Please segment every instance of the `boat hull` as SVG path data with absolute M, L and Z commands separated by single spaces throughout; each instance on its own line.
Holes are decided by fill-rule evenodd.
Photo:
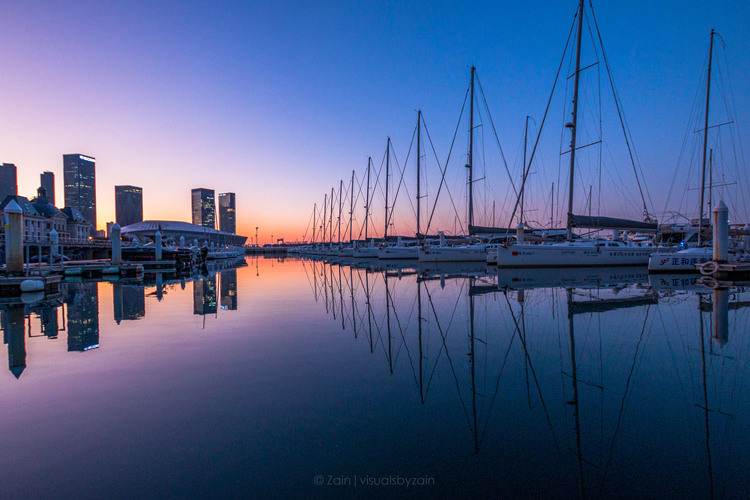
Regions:
M 461 247 L 435 247 L 421 248 L 418 252 L 420 262 L 487 262 L 487 252 L 484 246 L 479 247 L 467 246 Z
M 378 249 L 378 258 L 382 260 L 407 259 L 416 260 L 419 256 L 419 251 L 418 247 L 404 247 L 392 246 L 390 247 L 385 247 Z
M 574 244 L 546 245 L 515 244 L 509 247 L 498 247 L 497 252 L 497 268 L 536 267 L 592 267 L 615 266 L 647 266 L 653 249 L 649 247 L 624 246 L 612 247 Z
M 683 250 L 675 252 L 655 252 L 651 257 L 649 261 L 648 268 L 649 273 L 697 273 L 696 265 L 704 263 L 713 260 L 713 251 L 712 247 L 701 247 Z

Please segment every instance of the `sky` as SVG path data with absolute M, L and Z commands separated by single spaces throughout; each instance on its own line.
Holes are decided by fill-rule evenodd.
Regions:
M 58 201 L 63 199 L 62 154 L 80 153 L 96 157 L 98 228 L 114 219 L 114 185 L 129 184 L 144 187 L 144 218 L 190 221 L 190 190 L 198 186 L 237 194 L 237 233 L 254 236 L 257 226 L 260 243 L 309 237 L 314 203 L 320 208 L 325 194 L 350 182 L 353 169 L 361 183 L 369 156 L 379 168 L 389 136 L 400 164 L 404 163 L 415 127 L 417 109 L 421 109 L 438 158 L 445 165 L 469 81 L 469 66 L 475 65 L 510 172 L 519 180 L 518 158 L 527 114 L 540 123 L 576 9 L 576 1 L 476 2 L 327 1 L 323 2 L 116 2 L 3 2 L 0 19 L 4 40 L 0 47 L 0 161 L 17 164 L 19 194 L 33 196 L 42 170 L 54 171 Z M 655 211 L 662 212 L 684 143 L 693 143 L 695 134 L 686 134 L 705 68 L 710 28 L 721 33 L 721 76 L 732 80 L 737 146 L 747 142 L 750 123 L 750 52 L 750 4 L 743 1 L 638 1 L 593 3 L 608 60 Z M 554 101 L 540 141 L 537 192 L 542 193 L 559 172 L 565 92 L 560 102 Z M 484 222 L 502 220 L 515 197 L 502 164 L 491 160 L 486 153 L 485 194 L 478 197 Z M 614 202 L 614 193 L 634 188 L 602 188 L 595 208 L 640 218 L 638 202 Z M 413 208 L 394 209 L 394 230 L 414 233 Z M 602 154 L 616 158 L 617 175 L 633 174 L 629 161 L 619 162 L 628 153 L 619 146 Z M 467 133 L 462 123 L 452 154 L 454 164 L 467 154 Z M 464 202 L 460 167 L 450 187 L 458 205 Z M 483 114 L 481 143 L 490 151 L 490 121 Z M 531 199 L 527 201 L 543 220 L 545 194 Z M 427 162 L 433 176 L 430 200 L 435 201 L 437 164 Z M 607 116 L 603 104 L 601 121 L 618 128 L 617 116 Z M 492 196 L 497 200 L 497 217 L 489 217 Z M 405 179 L 410 198 L 415 196 L 414 180 Z M 678 193 L 696 185 L 682 180 Z M 582 177 L 580 185 L 597 185 L 597 181 Z M 382 210 L 383 200 L 374 199 L 373 210 Z M 723 116 L 710 114 L 712 122 L 721 123 Z M 585 211 L 586 195 L 576 206 Z M 445 217 L 434 229 L 451 224 Z M 365 217 L 359 214 L 355 235 Z

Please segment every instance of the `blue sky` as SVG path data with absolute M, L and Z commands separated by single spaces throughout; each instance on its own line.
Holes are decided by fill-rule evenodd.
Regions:
M 379 165 L 389 135 L 400 160 L 406 157 L 418 109 L 422 109 L 439 157 L 446 157 L 468 82 L 469 65 L 476 64 L 502 145 L 511 164 L 517 156 L 526 114 L 541 119 L 577 2 L 378 2 L 4 2 L 0 25 L 6 38 L 0 49 L 3 72 L 0 105 L 0 161 L 18 164 L 20 194 L 33 194 L 41 170 L 55 171 L 58 197 L 62 197 L 62 153 L 79 152 L 97 157 L 98 226 L 114 218 L 114 184 L 143 185 L 145 217 L 188 220 L 190 188 L 205 187 L 237 193 L 239 231 L 249 234 L 259 225 L 262 242 L 278 236 L 291 240 L 304 234 L 313 206 L 343 178 L 347 183 L 354 168 L 360 178 L 370 154 Z M 747 144 L 750 57 L 747 47 L 750 7 L 746 2 L 595 2 L 594 7 L 613 74 L 656 209 L 660 212 L 678 160 L 705 61 L 710 28 L 716 28 L 726 43 L 724 73 L 731 76 L 740 135 Z M 540 161 L 557 166 L 563 105 L 552 108 Z M 507 180 L 493 164 L 487 175 L 498 198 L 507 199 Z M 465 155 L 465 131 L 454 147 Z M 403 233 L 413 225 L 404 212 Z M 605 124 L 617 118 L 604 116 Z

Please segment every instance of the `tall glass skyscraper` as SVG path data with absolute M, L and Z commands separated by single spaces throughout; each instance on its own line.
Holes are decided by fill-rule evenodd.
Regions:
M 63 154 L 64 172 L 64 188 L 65 206 L 78 209 L 88 223 L 92 224 L 92 234 L 96 229 L 96 200 L 95 177 L 95 158 L 80 154 Z
M 51 204 L 55 206 L 55 198 L 54 177 L 54 173 L 49 171 L 44 171 L 40 176 L 40 185 L 45 191 L 46 196 Z
M 11 163 L 3 163 L 0 167 L 0 202 L 10 195 L 17 195 L 17 178 L 16 165 Z
M 210 228 L 215 229 L 215 215 L 216 211 L 215 204 L 215 194 L 213 190 L 202 188 L 196 188 L 191 190 L 192 206 L 192 223 L 198 225 Z
M 143 221 L 143 207 L 142 188 L 128 185 L 115 186 L 116 222 L 122 227 L 139 222 Z
M 235 193 L 220 193 L 218 196 L 219 220 L 219 230 L 225 232 L 236 234 L 236 226 Z

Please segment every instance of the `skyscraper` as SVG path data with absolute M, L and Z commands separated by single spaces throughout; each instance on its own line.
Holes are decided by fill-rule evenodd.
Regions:
M 40 185 L 45 191 L 46 196 L 51 204 L 55 206 L 55 196 L 54 177 L 54 173 L 49 171 L 44 171 L 40 176 Z
M 192 223 L 198 225 L 210 228 L 215 229 L 215 195 L 213 190 L 202 188 L 192 189 Z
M 143 211 L 142 188 L 128 185 L 115 186 L 116 222 L 122 227 L 139 222 L 143 221 Z
M 220 193 L 218 196 L 219 220 L 219 230 L 225 232 L 236 234 L 236 225 L 235 202 L 235 193 Z
M 67 154 L 63 156 L 64 168 L 64 188 L 65 206 L 78 209 L 81 213 L 86 221 L 92 225 L 92 235 L 96 228 L 96 201 L 95 178 L 95 158 L 79 154 Z
M 0 167 L 0 202 L 10 195 L 17 195 L 17 181 L 16 168 L 15 164 L 9 163 L 3 163 Z

